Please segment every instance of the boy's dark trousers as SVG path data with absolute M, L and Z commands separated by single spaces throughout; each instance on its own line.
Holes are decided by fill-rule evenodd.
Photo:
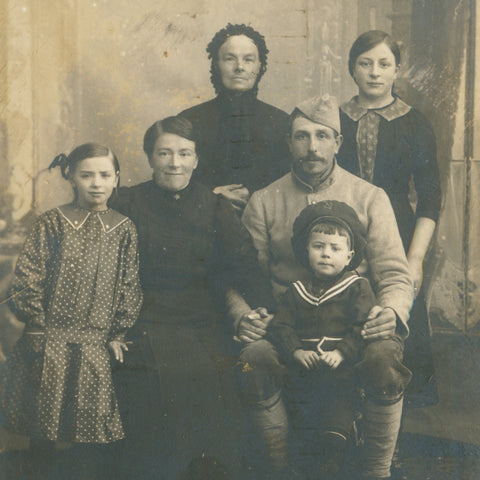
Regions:
M 361 360 L 355 367 L 355 380 L 365 393 L 363 404 L 361 408 L 365 427 L 365 438 L 364 457 L 361 464 L 361 470 L 372 478 L 390 478 L 390 465 L 394 450 L 401 417 L 403 392 L 411 377 L 411 372 L 402 364 L 403 354 L 403 339 L 397 334 L 390 338 L 366 344 Z M 264 406 L 271 403 L 272 398 L 279 397 L 287 370 L 274 346 L 268 340 L 262 339 L 242 345 L 239 360 L 239 377 L 245 397 L 250 409 L 257 415 L 257 422 L 253 424 L 257 430 L 259 438 L 264 437 L 265 427 L 275 423 L 278 438 L 285 443 L 289 423 L 285 414 L 277 415 L 283 409 L 283 402 L 276 402 L 276 411 Z M 271 446 L 266 443 L 267 453 Z
M 291 434 L 292 456 L 300 469 L 315 472 L 328 462 L 333 460 L 340 463 L 342 459 L 348 437 L 353 423 L 355 408 L 355 389 L 348 366 L 341 364 L 337 370 L 332 370 L 327 366 L 311 371 L 307 370 L 300 366 L 292 365 L 286 378 L 285 395 L 291 422 Z M 332 454 L 338 458 L 333 459 Z

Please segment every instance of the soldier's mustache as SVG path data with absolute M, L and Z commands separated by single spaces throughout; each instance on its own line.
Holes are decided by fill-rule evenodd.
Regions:
M 318 156 L 314 154 L 310 154 L 305 156 L 300 159 L 301 162 L 310 162 L 315 161 L 324 162 L 326 158 Z

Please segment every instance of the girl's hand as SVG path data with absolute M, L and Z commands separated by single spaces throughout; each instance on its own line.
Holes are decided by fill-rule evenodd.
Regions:
M 421 289 L 423 278 L 423 263 L 421 260 L 413 259 L 408 259 L 410 273 L 413 279 L 414 283 L 414 293 L 416 299 Z
M 128 347 L 126 343 L 121 341 L 115 340 L 113 340 L 108 343 L 109 347 L 118 362 L 123 363 L 124 358 L 124 354 L 123 351 L 128 351 Z
M 294 350 L 293 356 L 296 361 L 307 370 L 312 370 L 318 367 L 320 363 L 320 358 L 318 354 L 314 351 L 307 351 L 300 349 Z
M 416 223 L 414 233 L 408 250 L 407 257 L 410 272 L 414 282 L 414 289 L 415 299 L 418 295 L 422 286 L 423 274 L 423 262 L 434 232 L 436 225 L 435 221 L 426 217 L 418 217 Z
M 336 349 L 336 350 L 325 352 L 320 356 L 320 360 L 324 362 L 327 365 L 333 370 L 337 368 L 343 362 L 344 358 L 344 356 L 340 350 Z
M 44 332 L 37 332 L 33 333 L 26 332 L 24 335 L 24 340 L 26 344 L 28 349 L 33 353 L 38 354 L 43 354 L 45 349 L 45 336 Z

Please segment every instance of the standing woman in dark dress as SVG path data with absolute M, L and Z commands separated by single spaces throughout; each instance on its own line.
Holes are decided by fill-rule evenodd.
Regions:
M 250 305 L 260 308 L 273 303 L 269 286 L 259 268 L 251 239 L 229 202 L 206 187 L 190 180 L 198 162 L 191 124 L 186 118 L 169 117 L 152 125 L 144 135 L 144 149 L 153 172 L 153 179 L 132 187 L 119 189 L 116 207 L 133 221 L 139 232 L 140 278 L 144 293 L 144 300 L 137 326 L 128 332 L 127 337 L 131 343 L 122 368 L 116 374 L 119 401 L 126 432 L 125 454 L 120 456 L 122 463 L 121 473 L 125 479 L 175 479 L 194 457 L 214 456 L 232 472 L 232 458 L 242 442 L 235 437 L 238 413 L 232 381 L 235 377 L 235 356 L 231 348 L 233 329 L 226 317 L 225 291 L 231 287 L 242 293 Z
M 187 109 L 180 114 L 191 121 L 196 132 L 199 164 L 194 174 L 193 179 L 212 188 L 214 192 L 226 198 L 239 210 L 243 210 L 250 195 L 255 191 L 268 185 L 288 172 L 290 168 L 290 158 L 286 140 L 288 116 L 284 111 L 257 99 L 258 85 L 266 70 L 268 50 L 263 36 L 250 26 L 228 24 L 225 28 L 217 32 L 207 47 L 207 51 L 211 62 L 211 80 L 217 94 L 214 99 Z
M 349 171 L 384 189 L 390 198 L 396 217 L 414 282 L 416 300 L 413 305 L 409 322 L 410 335 L 405 344 L 405 365 L 414 372 L 414 376 L 407 392 L 407 401 L 422 405 L 436 403 L 437 395 L 433 378 L 434 370 L 425 298 L 422 288 L 423 262 L 438 220 L 441 204 L 441 194 L 438 168 L 436 158 L 436 143 L 434 133 L 428 120 L 417 110 L 409 106 L 391 92 L 400 64 L 400 48 L 386 32 L 374 30 L 361 34 L 351 47 L 349 58 L 349 71 L 358 87 L 359 94 L 341 106 L 340 113 L 343 144 L 337 156 L 338 164 Z M 413 178 L 418 200 L 415 212 L 409 202 L 409 180 Z

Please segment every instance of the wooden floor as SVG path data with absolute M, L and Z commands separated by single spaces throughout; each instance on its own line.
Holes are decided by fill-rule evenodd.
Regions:
M 469 444 L 419 435 L 403 434 L 394 461 L 392 476 L 392 480 L 480 480 L 480 447 Z M 34 480 L 30 472 L 29 464 L 24 452 L 5 452 L 0 455 L 0 480 Z M 64 452 L 59 455 L 57 468 L 58 474 L 54 473 L 51 480 L 65 480 L 70 477 L 66 476 L 64 468 L 67 461 Z M 108 480 L 103 474 L 98 480 Z
M 423 408 L 404 408 L 402 432 L 394 464 L 395 479 L 416 480 L 480 480 L 480 339 L 475 337 L 457 336 L 437 336 L 432 338 L 439 401 L 437 405 Z
M 424 408 L 404 408 L 403 431 L 416 434 L 474 444 L 480 444 L 480 338 L 476 337 L 456 336 L 437 336 L 432 338 L 432 345 L 434 358 L 439 401 L 437 405 Z
M 424 408 L 405 408 L 402 430 L 393 464 L 392 480 L 480 480 L 480 339 L 460 337 L 433 337 L 433 344 L 439 400 L 437 405 Z M 0 480 L 33 480 L 29 470 L 29 462 L 24 450 L 0 453 Z M 68 455 L 64 452 L 59 452 L 56 467 L 59 472 L 68 468 Z M 64 474 L 53 475 L 53 480 L 67 478 Z M 20 442 L 17 448 L 23 448 Z M 101 480 L 107 479 L 102 475 Z
M 475 445 L 432 437 L 408 434 L 404 433 L 401 438 L 393 464 L 392 480 L 480 480 L 480 447 Z

